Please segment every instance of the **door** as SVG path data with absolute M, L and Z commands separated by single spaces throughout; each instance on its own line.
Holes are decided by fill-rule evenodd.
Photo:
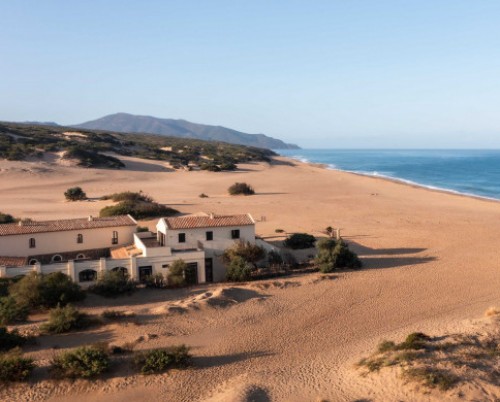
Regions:
M 213 259 L 211 258 L 206 258 L 205 261 L 205 278 L 206 282 L 213 282 Z
M 144 282 L 148 277 L 152 276 L 152 266 L 141 266 L 143 267 L 139 267 L 139 280 L 140 282 Z
M 188 263 L 185 272 L 185 279 L 187 284 L 190 285 L 197 284 L 198 282 L 198 264 L 196 263 Z

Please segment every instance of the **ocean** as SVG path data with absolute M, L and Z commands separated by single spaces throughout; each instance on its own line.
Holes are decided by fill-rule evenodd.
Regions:
M 325 164 L 330 168 L 371 176 L 384 177 L 428 188 L 448 191 L 461 194 L 500 200 L 500 150 L 346 150 L 316 149 L 302 149 L 300 150 L 281 150 L 277 151 L 280 155 L 290 157 L 301 161 Z

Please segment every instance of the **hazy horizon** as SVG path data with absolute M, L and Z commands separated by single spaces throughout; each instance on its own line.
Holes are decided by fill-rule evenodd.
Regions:
M 27 1 L 1 3 L 0 11 L 5 17 L 0 29 L 2 40 L 0 121 L 53 121 L 65 125 L 76 124 L 118 112 L 186 120 L 197 123 L 219 125 L 248 133 L 262 133 L 305 148 L 459 148 L 500 148 L 500 116 L 497 110 L 500 99 L 500 55 L 497 50 L 500 44 L 500 3 L 493 1 L 427 1 L 413 2 L 383 1 L 371 3 L 331 1 L 255 2 L 242 4 L 226 1 L 203 3 L 188 1 L 182 3 L 153 1 L 127 4 L 119 1 L 71 3 L 56 0 L 41 2 Z

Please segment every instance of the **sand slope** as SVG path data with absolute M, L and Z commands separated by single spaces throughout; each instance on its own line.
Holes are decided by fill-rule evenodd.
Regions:
M 122 190 L 143 191 L 183 212 L 252 213 L 257 220 L 257 233 L 273 240 L 276 228 L 319 234 L 328 225 L 342 228 L 342 234 L 362 257 L 366 268 L 360 271 L 339 273 L 328 281 L 312 274 L 286 280 L 293 285 L 272 285 L 272 280 L 241 287 L 253 297 L 241 297 L 240 286 L 209 286 L 189 291 L 142 293 L 112 302 L 143 317 L 144 325 L 107 328 L 93 336 L 83 335 L 82 340 L 128 341 L 151 332 L 159 336 L 140 344 L 144 348 L 183 342 L 193 346 L 195 368 L 162 376 L 143 378 L 124 372 L 108 380 L 84 385 L 60 385 L 54 390 L 45 382 L 9 395 L 14 400 L 34 400 L 39 399 L 104 401 L 125 400 L 253 400 L 302 401 L 323 398 L 333 401 L 350 401 L 362 398 L 375 401 L 420 400 L 443 400 L 442 396 L 417 394 L 393 376 L 362 378 L 353 368 L 354 363 L 371 351 L 381 339 L 400 339 L 415 330 L 436 334 L 468 328 L 489 306 L 500 305 L 500 284 L 498 242 L 500 235 L 500 204 L 496 203 L 425 190 L 387 181 L 328 170 L 304 164 L 246 165 L 241 171 L 229 173 L 192 172 L 165 172 L 136 161 L 135 170 L 119 171 L 83 169 L 45 164 L 1 161 L 0 166 L 0 210 L 17 216 L 43 218 L 94 215 L 108 202 L 102 201 L 66 203 L 62 193 L 70 186 L 81 185 L 91 198 Z M 246 181 L 255 187 L 257 194 L 251 197 L 228 197 L 225 189 L 236 181 Z M 205 301 L 224 299 L 223 306 L 211 305 Z M 443 397 L 455 401 L 458 397 L 452 392 Z M 495 394 L 485 389 L 484 401 Z M 209 198 L 198 198 L 199 193 L 208 193 Z M 472 394 L 460 400 L 473 400 Z

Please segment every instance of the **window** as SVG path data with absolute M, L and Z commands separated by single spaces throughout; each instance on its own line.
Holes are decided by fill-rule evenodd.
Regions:
M 84 259 L 86 258 L 85 255 L 80 253 L 80 255 L 79 253 L 76 257 L 77 260 Z
M 181 243 L 185 243 L 186 241 L 186 234 L 184 233 L 179 233 L 178 236 L 178 242 Z
M 113 231 L 112 244 L 118 244 L 118 233 L 117 231 Z
M 240 230 L 238 229 L 236 229 L 231 231 L 231 238 L 234 239 L 239 239 L 240 237 Z
M 95 270 L 89 269 L 88 269 L 81 271 L 79 274 L 79 282 L 86 282 L 95 281 L 97 278 L 97 273 Z
M 52 262 L 61 262 L 62 260 L 62 256 L 58 254 L 54 255 L 52 258 Z
M 38 264 L 38 260 L 34 259 L 32 259 L 29 261 L 29 265 L 34 265 Z
M 82 234 L 78 234 L 77 237 L 77 243 L 83 243 L 83 236 Z
M 167 269 L 170 267 L 170 264 L 162 264 L 162 268 Z
M 29 241 L 29 248 L 34 248 L 36 247 L 36 243 L 35 238 L 30 238 Z
M 206 234 L 206 240 L 208 241 L 212 241 L 213 239 L 213 231 L 207 231 Z

